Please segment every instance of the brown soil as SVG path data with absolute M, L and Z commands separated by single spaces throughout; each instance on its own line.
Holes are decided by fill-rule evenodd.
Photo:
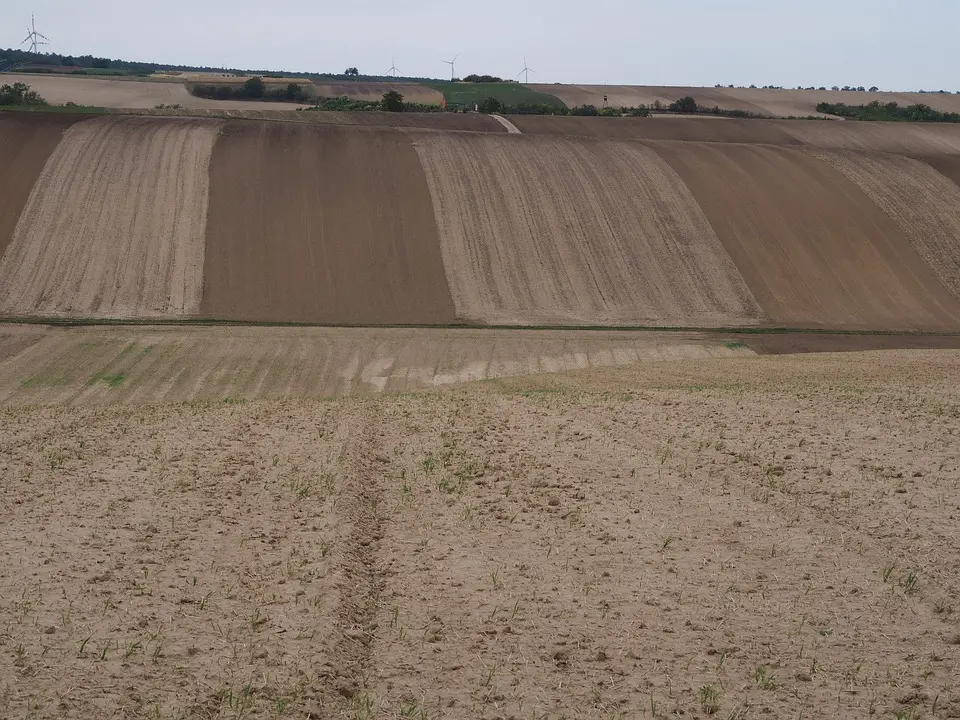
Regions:
M 944 176 L 953 181 L 956 185 L 960 186 L 960 156 L 938 155 L 917 158 L 926 162 Z
M 814 121 L 773 121 L 769 123 L 787 133 L 801 144 L 819 148 L 898 153 L 912 155 L 960 154 L 960 125 L 952 124 L 885 122 L 860 122 L 852 121 L 836 122 Z
M 399 323 L 448 323 L 454 320 L 454 308 L 446 282 L 429 193 L 420 163 L 407 135 L 388 129 L 368 130 L 330 126 L 233 121 L 227 124 L 216 146 L 210 170 L 211 184 L 202 316 L 224 319 L 292 321 L 356 324 Z
M 642 145 L 516 135 L 503 136 L 422 134 L 415 138 L 435 204 L 445 267 L 459 318 L 490 324 L 591 324 L 725 326 L 757 323 L 758 308 L 689 191 L 665 163 Z
M 837 168 L 888 214 L 919 255 L 925 261 L 942 283 L 960 300 L 960 193 L 960 188 L 925 163 L 898 155 L 816 151 L 814 155 Z
M 75 122 L 75 118 L 50 115 L 41 117 L 25 116 L 15 113 L 0 113 L 0 195 L 0 258 L 4 253 L 13 238 L 16 226 L 33 187 L 48 159 L 62 139 L 64 132 Z
M 47 315 L 93 317 L 162 317 L 197 313 L 202 282 L 207 196 L 208 161 L 221 123 L 205 120 L 157 121 L 144 118 L 103 117 L 71 124 L 37 180 L 11 244 L 0 261 L 0 311 L 14 316 Z
M 406 102 L 437 105 L 441 104 L 444 95 L 439 91 L 422 85 L 410 83 L 369 82 L 363 82 L 315 83 L 317 94 L 322 97 L 334 97 L 345 96 L 355 100 L 380 101 L 385 93 L 392 90 L 396 90 L 402 94 Z
M 856 186 L 830 165 L 796 149 L 729 144 L 655 143 L 655 149 L 686 182 L 765 313 L 773 324 L 859 329 L 938 330 L 957 329 L 960 305 L 913 249 L 893 222 Z
M 143 404 L 147 403 L 329 397 L 370 392 L 408 392 L 477 380 L 517 375 L 642 364 L 672 359 L 751 355 L 751 351 L 715 335 L 692 333 L 438 329 L 407 329 L 214 327 L 93 327 L 65 329 L 34 326 L 0 325 L 0 359 L 10 358 L 0 365 L 0 402 L 8 404 Z
M 954 349 L 960 349 L 960 335 L 910 335 L 798 333 L 784 333 L 729 335 L 730 339 L 742 343 L 759 354 L 783 354 L 837 352 L 855 352 L 873 350 Z
M 509 116 L 510 120 L 524 133 L 594 137 L 608 139 L 694 140 L 708 142 L 756 143 L 783 145 L 796 145 L 801 143 L 785 131 L 782 125 L 761 120 L 727 119 L 720 123 L 714 118 L 665 117 L 661 118 L 615 118 L 560 116 Z
M 40 718 L 171 717 L 463 718 L 661 716 L 838 717 L 959 715 L 960 632 L 955 532 L 960 353 L 943 351 L 677 361 L 597 373 L 507 380 L 442 393 L 332 402 L 199 403 L 118 408 L 5 408 L 0 411 L 0 621 L 2 625 L 0 716 Z

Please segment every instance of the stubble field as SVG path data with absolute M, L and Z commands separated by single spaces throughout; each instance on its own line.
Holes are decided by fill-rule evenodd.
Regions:
M 958 354 L 947 350 L 679 361 L 550 377 L 508 379 L 439 392 L 327 401 L 268 401 L 96 407 L 6 407 L 0 411 L 0 470 L 6 479 L 0 513 L 0 713 L 8 717 L 278 718 L 791 717 L 960 717 L 960 646 L 955 519 L 960 512 Z

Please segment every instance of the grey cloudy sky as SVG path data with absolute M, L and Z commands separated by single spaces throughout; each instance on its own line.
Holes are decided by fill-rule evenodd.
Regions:
M 384 74 L 393 57 L 404 75 L 442 77 L 450 71 L 440 60 L 460 53 L 456 74 L 482 73 L 516 77 L 526 56 L 536 82 L 693 85 L 733 84 L 822 85 L 877 85 L 884 89 L 960 89 L 960 70 L 955 41 L 960 23 L 960 2 L 952 0 L 494 0 L 467 3 L 460 0 L 169 0 L 146 2 L 35 0 L 31 3 L 4 3 L 0 13 L 0 46 L 19 46 L 32 10 L 36 12 L 38 29 L 52 39 L 50 50 L 66 54 L 91 54 L 154 62 L 283 70 L 337 72 L 354 65 L 364 74 Z

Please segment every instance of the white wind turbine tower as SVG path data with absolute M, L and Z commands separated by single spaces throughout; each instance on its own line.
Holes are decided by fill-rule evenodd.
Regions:
M 25 40 L 21 42 L 21 45 L 30 42 L 29 52 L 36 54 L 39 52 L 38 47 L 40 45 L 46 45 L 50 39 L 35 30 L 35 20 L 33 14 L 31 14 L 31 25 L 28 29 L 28 34 Z M 42 40 L 38 40 L 38 38 L 42 38 Z
M 529 83 L 529 73 L 532 72 L 536 73 L 536 71 L 528 67 L 526 58 L 524 56 L 524 67 L 517 76 L 524 75 L 524 83 L 527 84 Z
M 443 60 L 442 62 L 450 65 L 451 69 L 451 80 L 455 80 L 455 63 L 460 54 L 457 54 L 453 59 L 449 61 Z
M 398 70 L 395 65 L 395 58 L 392 58 L 392 63 L 391 68 L 385 73 L 388 75 L 392 74 L 395 78 L 396 76 L 397 78 Z

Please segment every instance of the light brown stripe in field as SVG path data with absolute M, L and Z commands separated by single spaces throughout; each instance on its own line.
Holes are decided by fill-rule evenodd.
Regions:
M 207 200 L 207 165 L 220 123 L 216 121 L 159 121 L 143 118 L 104 117 L 75 124 L 67 132 L 38 179 L 15 232 L 14 240 L 0 262 L 0 310 L 8 314 L 98 317 L 163 317 L 195 314 L 199 305 L 203 263 L 203 242 Z
M 416 139 L 433 197 L 449 283 L 460 319 L 493 324 L 755 325 L 759 309 L 691 194 L 673 171 L 650 150 L 641 145 L 539 137 L 422 134 Z
M 748 356 L 754 354 L 744 347 L 727 347 L 723 338 L 695 333 L 506 330 L 218 327 L 149 327 L 23 328 L 0 325 L 0 404 L 136 404 L 195 400 L 307 398 L 387 391 L 403 392 L 499 377 L 640 364 L 689 358 Z M 1 359 L 5 344 L 12 346 L 5 362 Z
M 216 146 L 211 167 L 211 191 L 202 315 L 223 319 L 296 321 L 353 324 L 390 323 L 450 323 L 455 317 L 445 278 L 429 194 L 420 164 L 407 136 L 395 130 L 249 122 L 230 122 Z
M 960 323 L 960 306 L 889 219 L 858 187 L 829 165 L 800 150 L 772 147 L 686 143 L 655 143 L 655 149 L 686 181 L 760 304 L 775 324 L 814 327 L 920 330 L 956 329 Z
M 898 155 L 822 151 L 814 151 L 815 156 L 831 164 L 853 182 L 887 214 L 942 283 L 960 300 L 960 188 L 948 179 L 925 163 Z
M 77 120 L 72 117 L 49 115 L 37 116 L 11 113 L 0 113 L 0 258 L 12 240 L 15 228 L 34 185 L 48 159 L 62 139 L 64 131 Z

